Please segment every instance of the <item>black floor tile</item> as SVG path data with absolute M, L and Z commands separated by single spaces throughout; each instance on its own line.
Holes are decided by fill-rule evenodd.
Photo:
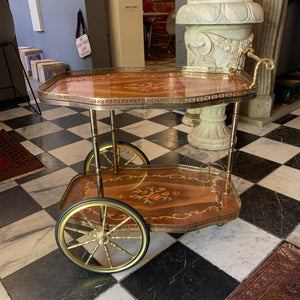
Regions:
M 153 122 L 160 123 L 158 124 L 164 125 L 169 127 L 173 127 L 181 124 L 183 122 L 181 122 L 183 115 L 176 113 L 174 113 L 170 111 L 170 112 L 165 113 L 154 117 L 150 119 L 149 120 Z
M 280 166 L 278 163 L 256 156 L 238 150 L 234 152 L 233 159 L 233 164 L 232 173 L 237 176 L 245 179 L 254 183 L 259 181 L 268 175 Z M 227 156 L 217 162 L 226 165 L 227 163 Z
M 178 242 L 171 246 L 148 263 L 126 278 L 121 283 L 128 291 L 138 299 L 170 299 L 198 299 L 220 299 L 224 300 L 238 285 L 237 281 L 205 260 L 194 252 Z
M 119 128 L 116 132 L 116 137 L 117 141 L 128 142 L 126 143 L 131 143 L 140 139 L 140 137 L 134 135 L 126 132 L 120 129 Z M 99 140 L 100 144 L 107 142 L 112 141 L 112 134 L 109 130 L 109 132 L 102 134 L 99 135 Z M 92 141 L 92 138 L 90 138 L 89 141 Z
M 0 193 L 0 227 L 3 227 L 7 225 L 17 221 L 34 213 L 42 209 L 34 200 L 31 196 L 26 193 L 21 187 L 18 186 L 13 188 L 6 190 Z
M 237 149 L 239 149 L 251 143 L 260 138 L 261 137 L 253 134 L 252 134 L 241 131 L 237 131 L 237 141 L 235 147 Z
M 300 137 L 299 133 L 300 131 L 297 129 L 285 126 L 282 126 L 278 128 L 269 133 L 270 134 L 265 135 L 266 138 L 269 138 L 277 141 L 280 142 L 286 143 L 295 146 L 300 147 Z
M 80 113 L 88 111 L 87 109 L 78 107 L 71 107 L 71 109 L 77 112 L 82 112 Z
M 57 148 L 77 142 L 83 139 L 77 135 L 74 134 L 67 130 L 62 130 L 57 132 L 42 136 L 29 140 L 43 150 L 45 151 L 49 151 Z
M 53 123 L 61 127 L 62 128 L 66 129 L 81 125 L 85 124 L 90 122 L 90 118 L 80 113 L 76 113 L 78 114 L 74 114 L 57 119 L 51 121 Z
M 51 173 L 62 169 L 66 167 L 66 165 L 62 162 L 46 152 L 41 154 L 36 156 L 36 157 L 45 167 L 45 169 L 36 173 L 26 176 L 16 180 L 17 183 L 20 184 L 30 181 L 37 178 Z
M 59 208 L 58 207 L 58 203 L 56 203 L 46 208 L 45 209 L 50 216 L 56 221 L 58 221 L 58 220 L 60 216 Z
M 72 165 L 69 166 L 78 173 L 83 173 L 84 171 L 84 161 L 81 161 Z M 87 154 L 88 156 L 88 151 Z
M 129 125 L 145 120 L 141 118 L 128 113 L 122 113 L 115 116 L 116 127 L 119 128 L 124 127 Z M 101 119 L 101 122 L 111 125 L 111 121 L 110 117 L 105 118 Z
M 188 144 L 187 138 L 187 134 L 183 132 L 170 128 L 165 130 L 147 137 L 146 140 L 159 144 L 159 145 L 171 150 L 174 150 Z
M 47 104 L 45 103 L 40 102 L 38 103 L 42 113 L 43 115 L 43 111 L 44 111 L 57 108 L 61 106 Z M 23 107 L 27 109 L 31 111 L 32 111 L 32 107 L 30 105 L 27 105 Z M 37 110 L 37 105 L 32 102 L 32 106 Z
M 280 238 L 286 238 L 288 235 L 300 221 L 300 202 L 286 196 L 265 188 L 258 185 L 254 185 L 240 196 L 242 203 L 242 207 L 240 215 L 241 218 L 260 228 L 273 234 Z
M 27 139 L 25 137 L 13 130 L 11 131 L 6 132 L 18 142 L 20 143 L 26 141 Z
M 286 165 L 300 170 L 300 153 L 299 153 L 291 159 L 284 164 Z
M 5 124 L 14 129 L 20 128 L 39 123 L 46 122 L 47 120 L 38 115 L 34 114 L 29 114 L 31 115 L 28 115 L 12 119 L 10 119 L 6 121 L 4 121 Z
M 1 281 L 12 299 L 17 300 L 28 300 L 39 299 L 56 300 L 60 299 L 69 300 L 67 299 L 86 300 L 93 299 L 98 295 L 117 282 L 111 275 L 103 275 L 86 271 L 78 267 L 65 258 L 59 250 L 57 250 L 51 253 L 18 271 L 7 277 Z
M 297 117 L 296 115 L 288 114 L 275 121 L 273 122 L 276 123 L 282 125 L 296 118 Z
M 150 161 L 151 166 L 152 165 L 156 165 L 177 164 L 181 164 L 194 166 L 199 167 L 201 164 L 202 163 L 198 161 L 188 157 L 184 156 L 173 151 L 171 151 L 166 154 L 159 157 Z

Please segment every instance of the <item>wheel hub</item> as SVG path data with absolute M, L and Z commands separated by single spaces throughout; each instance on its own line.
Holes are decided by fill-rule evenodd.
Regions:
M 107 244 L 109 241 L 109 236 L 105 233 L 99 233 L 97 236 L 97 242 L 100 244 Z

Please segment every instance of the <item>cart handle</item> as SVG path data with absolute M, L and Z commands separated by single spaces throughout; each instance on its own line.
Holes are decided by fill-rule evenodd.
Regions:
M 275 67 L 275 63 L 273 59 L 269 58 L 261 58 L 254 54 L 254 49 L 249 47 L 246 47 L 241 50 L 238 56 L 237 61 L 236 67 L 232 69 L 231 73 L 234 74 L 238 69 L 242 55 L 244 55 L 246 54 L 247 56 L 252 58 L 257 61 L 256 65 L 255 66 L 253 77 L 253 80 L 248 89 L 251 89 L 256 83 L 258 70 L 259 66 L 263 63 L 265 66 L 267 70 L 273 70 Z

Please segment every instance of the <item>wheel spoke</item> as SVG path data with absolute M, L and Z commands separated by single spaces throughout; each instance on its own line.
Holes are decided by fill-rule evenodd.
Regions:
M 119 166 L 120 165 L 121 153 L 121 147 L 118 147 L 117 150 L 117 165 Z
M 111 233 L 123 225 L 132 218 L 130 216 L 124 220 L 113 228 L 108 232 L 107 231 L 107 235 L 111 234 Z
M 117 244 L 111 241 L 109 243 L 114 247 L 126 254 L 132 258 L 135 256 L 130 253 L 128 251 Z
M 69 246 L 68 247 L 69 250 L 75 248 L 88 244 L 93 242 L 97 239 L 92 239 L 79 243 Z
M 96 237 L 98 235 L 91 232 L 92 231 L 87 231 L 71 227 L 65 226 L 65 229 L 68 230 L 75 232 L 85 234 L 83 235 L 88 235 Z
M 80 213 L 84 218 L 87 222 L 91 228 L 97 231 L 97 229 L 87 217 L 84 213 L 82 209 L 80 212 Z
M 107 206 L 105 206 L 103 214 L 102 225 L 102 231 L 100 232 L 104 233 L 105 228 L 106 224 L 107 210 Z M 102 208 L 101 206 L 100 209 Z
M 142 239 L 142 236 L 127 236 L 123 235 L 125 236 L 110 236 L 110 239 Z
M 129 164 L 138 156 L 136 155 L 135 155 L 125 163 L 123 164 L 127 166 Z
M 110 167 L 113 167 L 113 163 L 109 158 L 105 152 L 101 152 L 101 153 L 109 164 L 112 166 Z
M 112 263 L 111 258 L 108 247 L 106 246 L 108 245 L 104 245 L 104 249 L 107 257 L 110 268 L 112 269 L 113 267 Z
M 100 244 L 98 243 L 97 243 L 94 248 L 92 252 L 90 254 L 86 262 L 85 261 L 85 265 L 87 265 L 97 250 Z

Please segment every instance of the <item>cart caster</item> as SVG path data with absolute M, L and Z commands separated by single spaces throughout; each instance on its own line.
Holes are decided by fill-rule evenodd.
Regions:
M 138 212 L 126 204 L 120 201 L 108 198 L 91 198 L 77 202 L 64 211 L 57 223 L 55 232 L 57 244 L 67 258 L 77 265 L 87 270 L 102 273 L 112 273 L 122 271 L 133 266 L 141 260 L 147 251 L 150 239 L 148 230 L 145 222 Z
M 141 150 L 134 146 L 128 143 L 124 142 L 117 142 L 117 156 L 118 168 L 121 168 L 125 166 L 138 165 L 142 166 L 143 165 L 149 165 L 150 163 L 146 156 Z M 107 142 L 100 145 L 101 169 L 113 168 L 113 146 L 111 142 Z M 90 171 L 95 170 L 95 166 L 94 151 L 90 151 L 85 160 L 84 167 L 84 171 L 86 172 Z

